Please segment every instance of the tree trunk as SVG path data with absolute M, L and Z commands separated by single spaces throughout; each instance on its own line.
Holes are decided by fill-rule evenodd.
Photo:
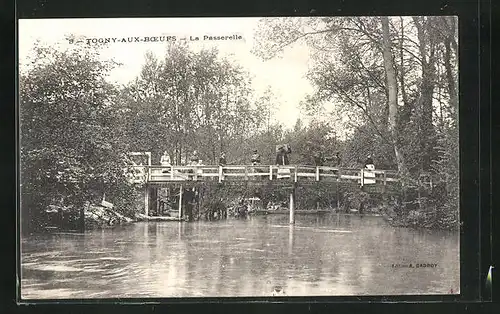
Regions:
M 397 118 L 398 113 L 397 92 L 397 81 L 396 74 L 393 62 L 393 56 L 391 50 L 391 44 L 389 32 L 389 24 L 388 17 L 381 17 L 383 36 L 383 54 L 384 66 L 386 74 L 387 85 L 389 98 L 388 97 L 389 110 L 388 121 L 390 133 L 391 131 L 393 145 L 399 172 L 403 174 L 406 173 L 403 154 L 399 145 L 398 137 Z
M 81 206 L 79 212 L 79 224 L 78 222 L 79 231 L 83 233 L 84 231 L 85 233 L 85 205 L 83 204 L 79 205 Z
M 401 93 L 403 102 L 403 106 L 399 116 L 399 120 L 398 125 L 401 126 L 404 124 L 409 122 L 411 117 L 412 108 L 407 95 L 406 90 L 405 75 L 404 52 L 404 28 L 403 19 L 401 16 L 401 36 L 399 48 L 400 60 L 400 64 L 399 77 L 401 88 Z
M 419 101 L 420 118 L 419 125 L 419 134 L 421 154 L 421 170 L 429 172 L 434 151 L 434 127 L 432 122 L 433 106 L 432 107 L 435 79 L 435 46 L 430 37 L 431 30 L 429 25 L 431 21 L 424 18 L 414 17 L 414 23 L 417 29 L 417 35 L 419 42 L 419 49 L 421 58 L 422 70 L 422 80 Z M 427 50 L 429 47 L 429 58 L 427 58 Z
M 450 106 L 455 114 L 458 107 L 458 101 L 457 88 L 456 90 L 454 75 L 452 70 L 451 55 L 451 38 L 447 37 L 445 41 L 445 64 L 446 74 L 448 86 L 448 91 L 450 99 Z

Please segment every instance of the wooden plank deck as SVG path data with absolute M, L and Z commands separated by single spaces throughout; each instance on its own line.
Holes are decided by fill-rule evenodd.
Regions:
M 229 182 L 234 181 L 245 182 L 251 182 L 268 181 L 297 183 L 298 182 L 353 182 L 362 185 L 386 185 L 398 182 L 397 172 L 390 170 L 347 169 L 323 166 L 319 167 L 302 165 L 280 166 L 270 165 L 260 166 L 244 165 L 216 166 L 210 165 L 208 166 L 135 166 L 131 167 L 135 175 L 133 181 L 137 183 L 156 184 L 165 185 L 186 182 Z

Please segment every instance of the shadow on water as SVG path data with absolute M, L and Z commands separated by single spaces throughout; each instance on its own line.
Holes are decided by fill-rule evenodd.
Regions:
M 447 293 L 452 289 L 459 292 L 459 269 L 458 232 L 421 231 L 391 227 L 380 217 L 333 214 L 321 216 L 298 216 L 295 225 L 289 225 L 287 215 L 271 215 L 241 220 L 183 223 L 176 222 L 138 223 L 113 229 L 88 232 L 80 236 L 64 234 L 27 237 L 22 241 L 22 298 L 79 298 L 229 296 L 270 296 L 275 286 L 281 286 L 287 295 L 351 295 L 424 294 Z M 431 268 L 394 268 L 393 264 L 405 265 L 410 263 L 438 264 Z

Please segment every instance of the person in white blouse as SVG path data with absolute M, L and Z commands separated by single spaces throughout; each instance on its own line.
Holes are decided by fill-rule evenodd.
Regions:
M 166 166 L 170 167 L 171 166 L 171 162 L 170 155 L 169 155 L 166 150 L 163 155 L 161 157 L 160 162 L 161 166 L 168 167 Z M 163 169 L 162 173 L 166 173 L 169 172 L 169 169 Z

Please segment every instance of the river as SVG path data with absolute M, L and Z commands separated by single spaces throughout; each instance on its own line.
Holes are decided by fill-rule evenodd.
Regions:
M 296 215 L 296 225 L 289 225 L 287 215 L 271 215 L 241 220 L 184 223 L 172 222 L 142 222 L 111 229 L 89 231 L 83 234 L 55 234 L 23 237 L 21 244 L 21 299 L 172 297 L 270 296 L 275 286 L 282 286 L 287 296 L 431 294 L 459 293 L 459 236 L 457 232 L 418 230 L 390 227 L 381 217 L 333 214 L 322 216 Z M 438 264 L 431 267 L 420 267 L 416 264 Z

